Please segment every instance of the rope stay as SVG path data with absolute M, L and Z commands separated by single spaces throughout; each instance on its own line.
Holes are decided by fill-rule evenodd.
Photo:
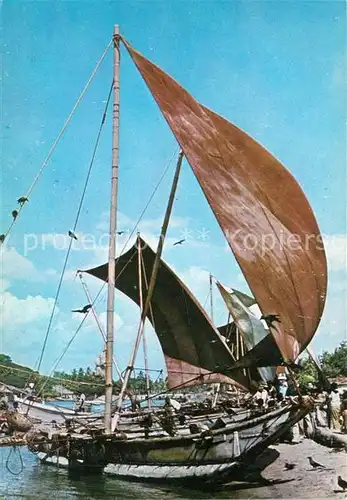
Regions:
M 153 191 L 140 215 L 134 225 L 133 229 L 127 239 L 120 252 L 121 255 L 124 251 L 130 240 L 134 234 L 147 210 L 154 197 L 154 196 L 168 171 L 173 159 L 177 155 L 178 147 L 172 155 L 168 161 L 166 166 Z M 118 277 L 119 278 L 126 268 L 130 262 L 130 258 L 129 261 L 125 264 L 121 270 L 116 276 L 116 281 Z M 97 297 L 94 299 L 93 306 L 96 302 L 97 298 L 102 292 L 106 285 L 106 281 L 101 287 L 100 291 L 98 292 Z M 101 296 L 99 301 L 104 300 L 105 296 Z
M 64 378 L 56 377 L 51 377 L 48 375 L 41 375 L 41 378 L 48 378 L 54 381 L 65 382 L 72 383 L 78 385 L 97 385 L 104 386 L 104 383 L 100 384 L 95 382 L 87 382 L 76 380 Z M 9 372 L 15 371 L 28 374 L 28 371 L 24 369 L 14 368 L 16 367 L 10 367 L 6 365 L 0 364 L 0 370 L 6 370 Z M 21 389 L 18 389 L 19 392 L 21 392 Z
M 154 196 L 168 171 L 174 157 L 176 156 L 177 151 L 176 149 L 170 158 L 149 199 L 136 222 L 133 229 L 123 247 L 121 252 L 122 254 L 126 247 L 148 208 Z M 77 328 L 76 332 L 74 333 L 67 346 L 60 357 L 58 362 L 55 362 L 54 366 L 49 373 L 53 373 L 65 354 L 68 348 L 76 337 L 87 315 L 83 319 L 81 323 Z M 35 366 L 38 364 L 37 372 L 41 365 L 43 355 L 51 325 L 53 317 L 53 315 L 51 315 L 49 326 L 46 335 L 43 350 L 35 364 Z M 100 296 L 105 288 L 106 283 L 104 283 L 95 297 L 92 303 L 93 308 L 97 302 L 105 298 Z M 58 296 L 59 294 L 63 276 L 65 271 L 68 255 L 67 256 L 59 285 L 59 289 L 57 295 Z M 130 258 L 117 275 L 118 278 L 123 273 L 130 261 Z M 70 252 L 72 241 L 71 239 L 68 252 Z M 105 112 L 102 121 L 102 126 L 105 120 Z M 43 388 L 42 386 L 39 392 L 42 392 Z M 77 223 L 75 223 L 74 230 L 75 230 Z M 85 188 L 83 191 L 83 196 L 85 193 Z M 54 310 L 56 306 L 56 302 L 55 300 Z M 0 368 L 5 366 L 0 364 Z M 76 383 L 76 381 L 68 380 L 72 382 Z M 49 374 L 48 379 L 52 378 Z M 31 375 L 28 380 L 28 382 L 31 378 Z M 36 377 L 37 373 L 33 376 Z M 100 137 L 99 133 L 97 137 Z M 61 379 L 62 381 L 67 379 Z M 93 157 L 95 156 L 93 152 Z M 77 271 L 77 273 L 82 271 Z M 56 377 L 54 377 L 57 381 Z M 45 384 L 46 386 L 47 380 Z
M 9 227 L 5 233 L 1 235 L 1 243 L 3 243 L 5 239 L 9 234 L 27 202 L 39 179 L 43 171 L 47 165 L 70 122 L 90 85 L 99 69 L 111 46 L 113 41 L 111 39 L 97 63 L 88 80 L 74 105 L 63 126 L 53 143 L 46 157 L 42 163 L 34 179 L 25 196 L 20 197 L 17 201 L 19 204 L 18 210 L 14 210 L 12 213 L 13 219 Z
M 95 158 L 98 147 L 100 140 L 102 130 L 105 122 L 107 110 L 109 105 L 113 87 L 113 81 L 109 92 L 104 111 L 97 135 L 91 158 L 88 169 L 86 178 L 82 192 L 78 208 L 73 227 L 73 231 L 68 232 L 74 235 L 79 219 L 86 192 Z M 66 269 L 72 246 L 74 238 L 70 236 L 70 240 L 63 267 L 60 277 L 56 294 L 53 306 L 44 340 L 38 364 L 37 371 L 39 371 L 41 366 L 42 361 L 52 323 L 58 300 L 64 276 Z

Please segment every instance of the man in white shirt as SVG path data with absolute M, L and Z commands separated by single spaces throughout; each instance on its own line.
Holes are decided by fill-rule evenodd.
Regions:
M 78 411 L 84 411 L 84 406 L 86 398 L 85 394 L 83 393 L 82 392 L 79 398 L 78 407 Z
M 327 396 L 328 416 L 329 429 L 340 430 L 341 426 L 340 425 L 340 417 L 341 401 L 340 396 L 338 390 L 338 386 L 336 383 L 332 383 L 329 391 Z

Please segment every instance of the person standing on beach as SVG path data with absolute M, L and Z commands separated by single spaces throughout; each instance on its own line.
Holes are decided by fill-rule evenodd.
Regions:
M 331 384 L 327 397 L 328 422 L 328 424 L 330 429 L 336 430 L 340 430 L 340 415 L 341 403 L 340 396 L 338 390 L 338 386 L 335 382 Z
M 343 421 L 342 432 L 346 434 L 347 434 L 347 391 L 343 391 L 345 392 L 342 395 L 342 402 L 341 409 Z
M 86 397 L 84 393 L 82 392 L 80 395 L 78 403 L 78 411 L 83 412 L 85 410 L 84 408 Z
M 288 385 L 287 378 L 286 374 L 283 372 L 284 373 L 279 373 L 277 377 L 278 385 L 278 389 L 277 389 L 279 394 L 282 394 L 283 398 L 285 398 L 287 394 L 288 389 Z

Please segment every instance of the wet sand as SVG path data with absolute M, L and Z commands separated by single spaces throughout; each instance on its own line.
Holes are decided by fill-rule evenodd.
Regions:
M 249 498 L 253 499 L 276 498 L 334 498 L 338 500 L 347 498 L 347 489 L 345 493 L 337 486 L 337 476 L 341 475 L 347 481 L 347 454 L 345 450 L 339 451 L 328 448 L 308 439 L 304 439 L 301 443 L 293 445 L 287 444 L 280 444 L 272 447 L 268 450 L 267 455 L 279 453 L 278 458 L 263 470 L 262 477 L 274 483 L 268 485 L 251 487 L 247 484 L 227 485 L 224 490 L 212 496 L 216 498 Z M 313 459 L 326 467 L 325 469 L 313 469 L 309 463 L 307 456 L 312 456 Z M 297 467 L 287 472 L 284 467 L 286 462 L 295 463 Z

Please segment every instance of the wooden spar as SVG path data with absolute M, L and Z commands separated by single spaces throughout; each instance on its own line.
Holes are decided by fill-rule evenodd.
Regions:
M 118 178 L 119 138 L 119 106 L 120 66 L 119 25 L 115 25 L 113 37 L 114 45 L 114 67 L 113 90 L 113 123 L 112 146 L 112 166 L 111 189 L 110 216 L 110 234 L 108 264 L 108 287 L 107 310 L 107 329 L 106 350 L 105 373 L 105 412 L 104 421 L 106 433 L 111 433 L 112 429 L 112 390 L 113 378 L 112 365 L 113 353 L 114 331 L 114 306 L 115 284 L 115 268 L 116 246 L 117 208 Z
M 167 231 L 173 205 L 183 158 L 183 152 L 180 151 L 177 162 L 176 169 L 171 190 L 160 236 L 154 262 L 145 302 L 144 307 L 141 314 L 141 318 L 134 347 L 130 359 L 130 361 L 125 373 L 124 380 L 119 396 L 115 413 L 112 420 L 112 430 L 116 429 L 119 419 L 124 395 L 134 364 L 142 336 L 146 317 L 150 304 L 155 285 L 165 238 Z
M 91 310 L 101 335 L 106 345 L 106 335 L 104 331 L 103 327 L 97 314 L 96 313 L 88 288 L 85 282 L 84 281 L 81 273 L 79 273 L 79 277 L 84 291 L 89 304 L 91 305 Z M 121 373 L 120 369 L 113 355 L 113 363 L 116 369 L 118 375 L 121 381 L 123 381 L 123 377 Z
M 210 272 L 209 279 L 209 285 L 210 291 L 209 289 L 210 295 L 210 312 L 212 324 L 214 325 L 214 316 L 213 297 L 213 286 L 212 275 Z M 212 409 L 216 406 L 220 390 L 221 384 L 217 382 L 216 386 L 216 390 L 212 404 Z
M 322 370 L 322 368 L 319 361 L 312 350 L 311 347 L 307 346 L 306 351 L 309 357 L 313 363 L 317 371 L 319 381 L 323 385 L 324 389 L 328 390 L 330 386 L 330 382 L 324 374 Z
M 243 357 L 245 353 L 244 350 L 244 342 L 242 334 L 239 331 L 239 338 L 240 348 L 241 356 Z M 247 372 L 248 373 L 246 369 L 243 370 L 245 376 L 247 376 Z
M 210 272 L 209 276 L 210 300 L 210 312 L 212 324 L 214 324 L 214 315 L 213 298 L 213 288 L 212 275 Z
M 141 250 L 140 233 L 138 233 L 137 238 L 138 265 L 139 281 L 139 300 L 141 315 L 143 308 L 143 296 L 142 273 L 142 255 Z M 146 340 L 145 331 L 143 331 L 143 350 L 144 354 L 145 374 L 147 402 L 149 410 L 151 406 L 151 401 L 149 397 L 150 392 L 149 375 L 148 364 L 147 349 L 147 345 Z

